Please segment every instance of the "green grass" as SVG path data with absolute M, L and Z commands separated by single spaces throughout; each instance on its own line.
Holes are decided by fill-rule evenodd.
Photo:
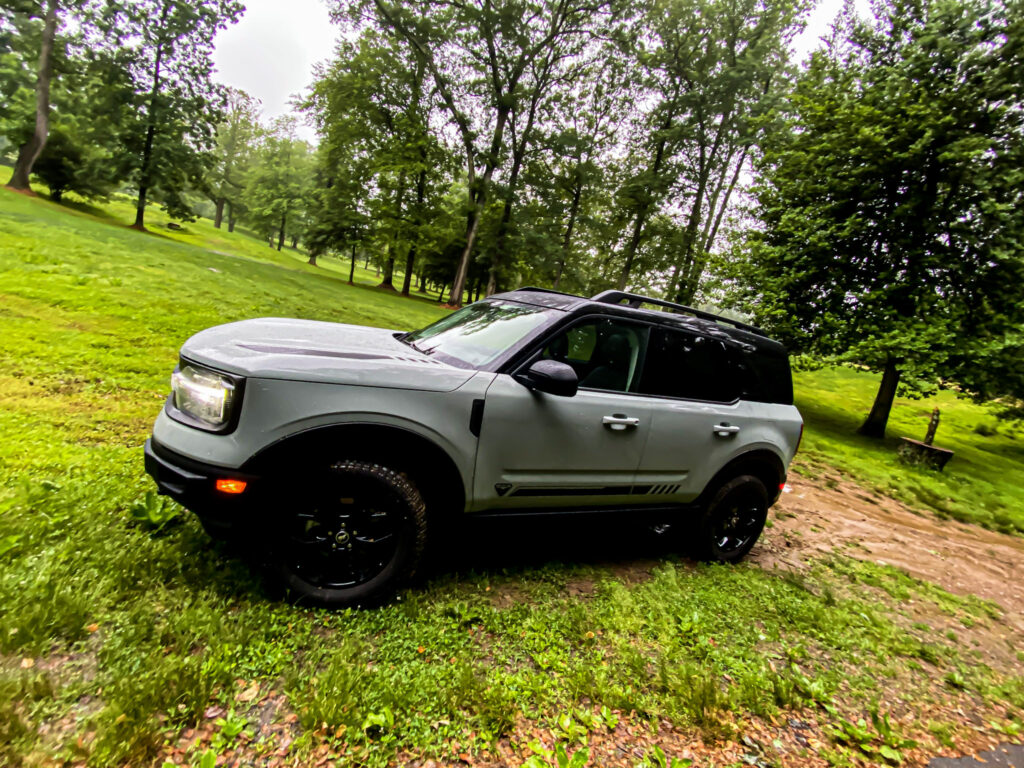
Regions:
M 870 409 L 880 376 L 844 367 L 797 373 L 795 377 L 796 400 L 807 425 L 799 459 L 803 472 L 813 474 L 824 465 L 841 469 L 858 482 L 915 507 L 932 511 L 941 516 L 978 524 L 1009 533 L 1024 533 L 1024 428 L 1018 423 L 997 420 L 995 409 L 956 397 L 952 391 L 943 391 L 933 397 L 916 400 L 897 398 L 891 414 L 885 442 L 856 435 L 855 431 Z M 940 408 L 941 420 L 934 444 L 955 451 L 954 457 L 942 472 L 897 462 L 896 453 L 900 435 L 923 440 L 934 407 Z
M 0 725 L 0 764 L 16 766 L 67 760 L 98 766 L 157 763 L 197 725 L 207 734 L 184 757 L 195 765 L 205 751 L 227 753 L 263 720 L 294 732 L 293 757 L 327 747 L 341 765 L 384 765 L 401 751 L 452 758 L 453 750 L 485 754 L 497 738 L 540 727 L 573 751 L 619 715 L 701 729 L 707 737 L 738 737 L 742 719 L 801 707 L 851 718 L 885 698 L 886 710 L 956 689 L 984 701 L 1024 708 L 1024 686 L 1015 668 L 986 668 L 977 649 L 938 630 L 952 616 L 967 633 L 1002 625 L 1002 612 L 992 605 L 953 596 L 890 569 L 839 559 L 818 564 L 802 579 L 745 567 L 695 567 L 663 553 L 650 579 L 628 587 L 609 566 L 552 562 L 441 568 L 430 580 L 378 611 L 327 613 L 281 603 L 252 569 L 211 543 L 191 516 L 146 498 L 153 485 L 143 472 L 141 445 L 163 400 L 180 343 L 203 327 L 246 317 L 278 314 L 409 329 L 442 316 L 443 310 L 425 299 L 405 299 L 364 286 L 349 287 L 329 270 L 307 267 L 299 254 L 279 254 L 243 234 L 218 232 L 202 221 L 177 234 L 143 234 L 126 229 L 127 208 L 72 209 L 0 192 Z M 806 377 L 801 378 L 802 405 L 810 418 L 809 457 L 843 464 L 848 449 L 869 480 L 885 461 L 880 449 L 851 449 L 840 430 L 868 388 L 849 372 L 825 373 L 814 401 Z M 849 412 L 815 406 L 832 387 L 843 387 Z M 248 759 L 277 750 L 280 742 L 255 734 L 246 748 Z M 933 609 L 910 626 L 903 607 L 911 602 Z M 172 518 L 160 527 L 139 522 L 164 512 Z M 936 720 L 934 731 L 949 739 L 954 726 Z M 277 710 L 268 709 L 266 696 L 284 696 Z M 948 420 L 939 441 L 955 432 Z M 837 736 L 836 755 L 849 748 Z

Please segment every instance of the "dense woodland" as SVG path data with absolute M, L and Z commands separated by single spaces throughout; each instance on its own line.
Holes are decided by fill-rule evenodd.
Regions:
M 136 228 L 145 228 L 146 203 L 157 203 L 182 220 L 205 214 L 227 229 L 243 226 L 276 248 L 301 247 L 312 264 L 327 257 L 378 264 L 383 288 L 429 291 L 452 306 L 524 283 L 587 293 L 613 286 L 743 313 L 808 357 L 861 364 L 884 373 L 877 402 L 861 431 L 880 437 L 897 387 L 920 393 L 947 384 L 983 399 L 1001 398 L 1012 414 L 1024 395 L 1024 8 L 1020 0 L 877 0 L 869 20 L 847 8 L 809 62 L 791 62 L 790 44 L 809 8 L 802 0 L 329 0 L 340 41 L 333 58 L 319 66 L 308 91 L 296 96 L 295 117 L 262 123 L 258 101 L 216 83 L 211 59 L 215 35 L 245 12 L 234 0 L 0 0 L 0 151 L 14 167 L 8 186 L 26 192 L 34 174 L 57 202 L 68 191 L 90 199 L 129 193 L 137 202 Z M 317 146 L 295 138 L 297 120 L 316 125 Z

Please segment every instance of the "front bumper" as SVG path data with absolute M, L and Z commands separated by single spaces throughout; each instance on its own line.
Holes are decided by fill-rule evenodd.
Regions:
M 260 494 L 260 477 L 202 463 L 177 454 L 151 439 L 147 439 L 144 448 L 146 472 L 155 480 L 160 494 L 167 495 L 196 514 L 206 527 L 226 531 L 250 522 L 257 506 L 254 501 Z M 216 481 L 223 478 L 247 481 L 245 489 L 241 494 L 228 494 L 217 490 Z

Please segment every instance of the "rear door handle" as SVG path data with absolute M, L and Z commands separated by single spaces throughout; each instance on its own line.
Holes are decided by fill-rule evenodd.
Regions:
M 602 420 L 603 424 L 613 430 L 619 431 L 638 426 L 640 422 L 638 418 L 625 416 L 624 414 L 605 415 Z
M 724 437 L 738 433 L 741 427 L 724 423 L 723 423 L 713 427 L 713 432 L 718 436 Z

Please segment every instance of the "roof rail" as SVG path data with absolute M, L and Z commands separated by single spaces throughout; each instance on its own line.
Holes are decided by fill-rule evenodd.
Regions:
M 576 298 L 583 298 L 572 294 L 557 290 L 533 286 L 524 286 L 519 288 L 514 289 L 511 293 L 520 292 L 536 292 L 545 293 L 568 296 L 572 296 Z
M 702 319 L 731 325 L 739 329 L 763 336 L 768 336 L 762 329 L 726 317 L 673 302 L 615 290 L 607 290 L 592 297 L 592 301 L 616 305 L 620 305 L 625 301 L 627 306 L 634 309 L 639 308 L 643 304 L 650 304 L 667 308 Z

